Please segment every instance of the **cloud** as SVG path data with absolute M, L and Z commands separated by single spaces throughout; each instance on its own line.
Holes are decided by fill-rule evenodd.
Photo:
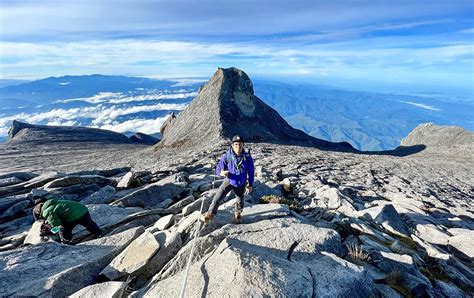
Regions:
M 178 93 L 172 94 L 161 92 L 151 92 L 151 94 L 147 94 L 131 96 L 121 93 L 105 92 L 101 92 L 96 95 L 91 97 L 83 98 L 76 98 L 64 100 L 59 100 L 55 102 L 58 103 L 62 102 L 65 103 L 69 102 L 80 101 L 92 103 L 109 103 L 113 104 L 126 103 L 156 100 L 171 99 L 185 99 L 197 96 L 197 92 Z M 186 91 L 184 90 L 177 90 L 180 91 Z
M 51 126 L 76 126 L 77 124 L 77 122 L 75 121 L 65 121 L 61 119 L 55 119 L 57 120 L 50 121 L 46 123 L 46 125 Z
M 154 119 L 138 119 L 128 120 L 121 123 L 116 123 L 101 125 L 94 125 L 90 127 L 93 127 L 110 130 L 121 133 L 128 132 L 140 132 L 148 134 L 153 134 L 159 132 L 161 126 L 168 117 L 161 117 Z
M 192 69 L 199 61 L 206 62 L 203 68 L 205 72 L 201 71 L 194 74 L 207 76 L 214 70 L 213 61 L 219 60 L 223 62 L 240 64 L 245 63 L 252 65 L 251 72 L 258 74 L 272 73 L 274 69 L 261 69 L 254 67 L 262 62 L 268 65 L 274 64 L 275 68 L 291 69 L 293 65 L 303 63 L 307 66 L 336 67 L 342 66 L 349 67 L 360 67 L 404 65 L 409 64 L 428 65 L 444 64 L 448 59 L 467 58 L 472 59 L 472 45 L 468 43 L 453 45 L 434 45 L 430 47 L 414 48 L 407 45 L 401 48 L 399 44 L 384 48 L 374 46 L 379 40 L 370 40 L 321 45 L 315 44 L 298 47 L 264 44 L 206 44 L 179 42 L 150 41 L 130 40 L 116 41 L 106 44 L 94 42 L 90 43 L 47 44 L 9 43 L 0 43 L 3 55 L 8 57 L 7 63 L 2 62 L 2 68 L 12 71 L 28 68 L 32 70 L 39 68 L 62 68 L 66 66 L 70 69 L 85 69 L 89 72 L 107 73 L 111 69 L 135 69 L 147 76 L 153 77 L 159 68 L 165 73 L 169 67 L 180 71 L 187 62 L 186 68 Z M 155 61 L 147 65 L 136 66 L 141 60 Z
M 159 104 L 141 106 L 123 107 L 112 106 L 106 107 L 100 104 L 93 107 L 66 109 L 54 109 L 47 112 L 36 113 L 30 114 L 24 113 L 8 116 L 0 117 L 0 136 L 6 136 L 12 120 L 19 120 L 34 124 L 44 123 L 42 124 L 62 126 L 69 125 L 86 125 L 83 123 L 79 123 L 79 119 L 87 118 L 94 119 L 89 123 L 95 127 L 116 127 L 121 129 L 131 123 L 145 123 L 143 122 L 136 122 L 130 120 L 123 122 L 128 124 L 121 125 L 115 120 L 120 116 L 144 112 L 148 112 L 164 110 L 183 110 L 188 104 Z
M 0 65 L 2 77 L 32 79 L 69 74 L 89 74 L 94 73 L 167 78 L 186 77 L 210 77 L 217 67 L 240 67 L 252 76 L 279 76 L 338 80 L 331 83 L 354 79 L 389 83 L 395 80 L 423 84 L 455 86 L 472 90 L 472 65 L 474 58 L 472 42 L 472 1 L 380 1 L 358 0 L 349 5 L 345 1 L 307 0 L 292 2 L 280 0 L 240 1 L 236 2 L 222 1 L 217 6 L 215 1 L 159 1 L 147 0 L 61 1 L 57 0 L 33 1 L 0 1 Z M 331 73 L 327 77 L 321 73 Z
M 423 104 L 417 103 L 406 101 L 401 101 L 405 103 L 406 103 L 426 109 L 436 111 L 441 111 L 441 109 L 435 108 L 435 107 Z
M 108 39 L 120 39 L 127 36 L 134 36 L 146 38 L 160 36 L 166 39 L 179 37 L 183 40 L 188 40 L 193 37 L 203 39 L 216 37 L 222 40 L 229 40 L 237 37 L 268 36 L 298 32 L 317 32 L 342 29 L 357 26 L 383 25 L 403 20 L 407 23 L 425 22 L 417 20 L 435 19 L 453 15 L 459 19 L 463 17 L 468 18 L 473 5 L 470 1 L 462 0 L 448 2 L 440 0 L 424 1 L 378 1 L 362 0 L 352 1 L 350 5 L 343 1 L 321 0 L 303 0 L 292 2 L 281 0 L 243 0 L 236 2 L 224 1 L 164 1 L 139 0 L 131 2 L 126 0 L 72 1 L 46 0 L 42 1 L 0 1 L 1 16 L 3 39 L 26 38 L 56 40 L 66 40 L 71 38 L 85 40 L 101 38 Z
M 459 33 L 466 34 L 473 34 L 474 32 L 474 28 L 468 28 L 470 29 L 460 30 Z
M 182 87 L 189 86 L 190 86 L 197 83 L 204 83 L 208 80 L 202 79 L 189 79 L 183 78 L 185 79 L 175 79 L 174 81 L 178 82 L 171 87 L 177 87 L 184 86 Z M 195 96 L 198 94 L 196 93 L 197 94 L 193 96 Z

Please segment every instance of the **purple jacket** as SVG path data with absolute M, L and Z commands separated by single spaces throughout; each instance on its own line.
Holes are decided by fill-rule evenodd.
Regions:
M 252 157 L 249 153 L 244 151 L 238 156 L 234 152 L 231 147 L 227 152 L 223 154 L 218 163 L 216 170 L 216 173 L 219 177 L 222 170 L 228 170 L 229 172 L 227 179 L 231 185 L 236 186 L 241 186 L 245 184 L 248 176 L 248 182 L 251 187 L 254 182 L 254 165 Z

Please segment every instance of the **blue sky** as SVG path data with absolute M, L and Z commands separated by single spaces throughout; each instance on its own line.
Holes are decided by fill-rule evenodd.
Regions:
M 253 77 L 268 77 L 282 80 L 307 81 L 338 86 L 407 91 L 439 91 L 461 93 L 473 99 L 474 37 L 474 1 L 423 1 L 336 1 L 274 1 L 228 1 L 84 0 L 80 1 L 34 0 L 0 0 L 0 79 L 35 79 L 53 76 L 99 73 L 165 78 L 172 77 L 210 77 L 217 67 L 237 66 Z

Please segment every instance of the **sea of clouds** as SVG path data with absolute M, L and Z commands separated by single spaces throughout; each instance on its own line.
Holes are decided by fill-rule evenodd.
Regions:
M 56 100 L 51 104 L 37 106 L 35 112 L 21 112 L 21 108 L 15 109 L 13 113 L 8 110 L 0 110 L 0 139 L 6 137 L 12 121 L 17 120 L 33 124 L 64 126 L 85 126 L 110 130 L 121 133 L 138 132 L 149 134 L 158 133 L 162 124 L 172 112 L 178 112 L 184 109 L 197 94 L 195 90 L 183 88 L 179 90 L 170 90 L 142 89 L 131 92 L 123 93 L 102 92 L 90 97 L 83 98 L 63 99 Z M 70 108 L 71 104 L 79 106 Z

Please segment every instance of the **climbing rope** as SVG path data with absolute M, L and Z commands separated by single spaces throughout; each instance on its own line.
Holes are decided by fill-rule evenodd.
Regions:
M 203 213 L 204 199 L 203 197 L 201 204 L 199 217 L 197 221 L 197 225 L 195 230 L 193 243 L 187 264 L 180 294 L 180 298 L 183 298 L 187 282 L 188 275 L 192 259 L 199 234 L 201 227 L 201 222 L 200 217 Z M 215 181 L 216 177 L 217 176 L 213 175 L 213 180 L 212 184 L 211 189 L 214 189 Z
M 201 221 L 199 217 L 197 221 L 197 226 L 195 232 L 192 248 L 190 253 L 183 280 L 183 282 L 180 294 L 180 298 L 183 298 L 187 282 L 188 275 L 190 267 L 191 262 L 195 248 L 197 240 L 200 231 L 201 225 Z M 204 199 L 202 199 L 202 200 L 200 211 L 200 215 L 198 216 L 201 216 L 203 207 L 204 205 Z

